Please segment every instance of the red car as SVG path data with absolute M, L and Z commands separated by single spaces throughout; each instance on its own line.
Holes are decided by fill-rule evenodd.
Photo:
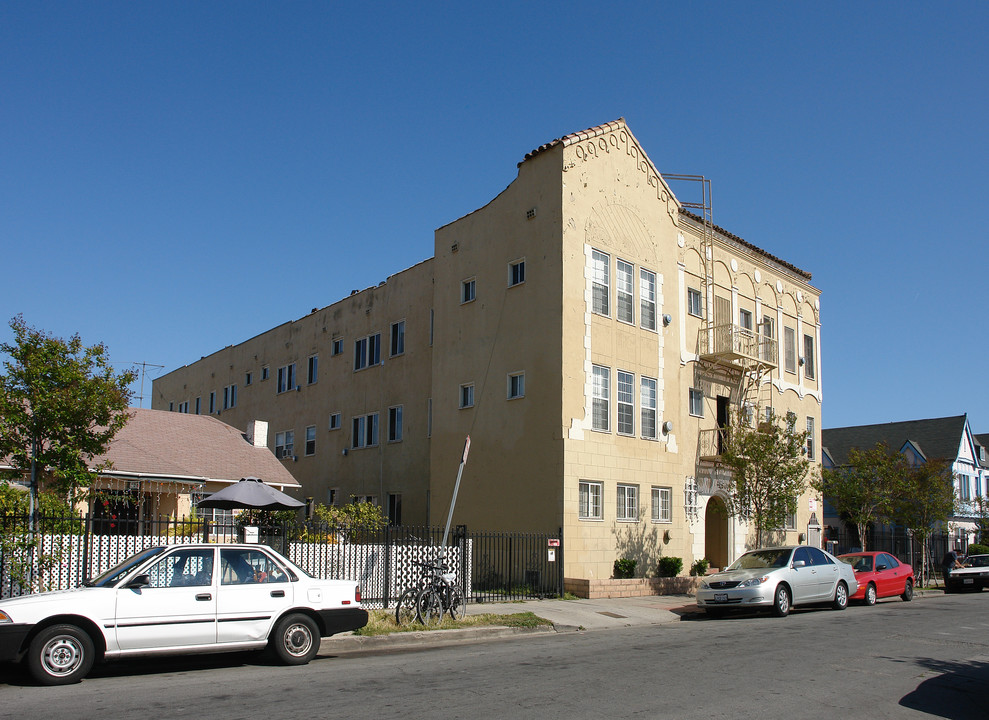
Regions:
M 914 575 L 911 567 L 900 562 L 888 552 L 860 552 L 846 554 L 839 556 L 840 560 L 852 566 L 859 584 L 857 590 L 849 599 L 854 600 L 862 600 L 867 605 L 874 605 L 879 598 L 899 596 L 905 601 L 912 600 L 914 592 Z

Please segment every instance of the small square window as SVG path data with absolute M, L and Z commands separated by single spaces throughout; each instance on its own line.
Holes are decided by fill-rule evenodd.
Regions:
M 332 349 L 331 354 L 334 356 L 341 354 L 343 351 L 344 342 L 342 338 L 334 338 L 332 341 Z
M 459 406 L 461 409 L 473 407 L 474 403 L 474 384 L 466 384 L 460 386 L 460 404 Z
M 687 293 L 688 306 L 687 309 L 690 315 L 698 317 L 702 317 L 703 313 L 702 306 L 702 299 L 700 291 L 692 288 L 688 288 Z
M 476 297 L 476 281 L 473 277 L 462 282 L 461 297 L 461 303 L 466 303 L 474 301 Z
M 341 425 L 341 413 L 332 413 L 329 417 L 329 430 L 336 430 L 340 429 Z
M 513 287 L 522 283 L 525 281 L 525 260 L 520 260 L 509 264 L 509 287 Z
M 261 372 L 261 380 L 264 381 L 268 379 L 269 377 L 269 367 L 267 366 L 263 366 Z
M 524 397 L 525 391 L 525 372 L 520 372 L 518 373 L 513 373 L 508 376 L 508 399 L 515 399 Z
M 703 400 L 704 398 L 702 390 L 693 388 L 689 388 L 689 414 L 696 417 L 703 417 Z

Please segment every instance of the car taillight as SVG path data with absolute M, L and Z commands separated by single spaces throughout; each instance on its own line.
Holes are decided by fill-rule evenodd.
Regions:
M 355 599 L 357 603 L 361 602 L 361 590 L 359 585 L 355 587 Z

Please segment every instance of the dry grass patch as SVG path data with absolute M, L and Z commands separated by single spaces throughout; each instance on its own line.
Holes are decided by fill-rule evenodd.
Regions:
M 476 615 L 468 615 L 462 620 L 455 620 L 446 614 L 439 625 L 428 628 L 416 622 L 406 626 L 400 626 L 396 623 L 394 611 L 380 610 L 368 610 L 369 622 L 365 627 L 355 631 L 354 635 L 370 636 L 404 632 L 421 632 L 427 630 L 442 630 L 490 626 L 513 627 L 523 628 L 527 627 L 552 626 L 551 622 L 537 616 L 531 612 L 508 614 L 489 613 Z

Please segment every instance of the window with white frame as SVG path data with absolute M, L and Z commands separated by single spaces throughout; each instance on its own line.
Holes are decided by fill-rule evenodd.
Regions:
M 689 415 L 697 417 L 703 417 L 703 391 L 696 388 L 689 388 Z
M 508 374 L 508 400 L 524 397 L 525 391 L 525 373 L 522 372 Z
M 390 407 L 388 411 L 388 442 L 400 442 L 403 438 L 403 405 Z
M 600 431 L 610 431 L 610 368 L 594 365 L 592 369 L 592 429 Z
M 795 328 L 784 326 L 784 361 L 785 371 L 791 373 L 796 373 L 796 347 Z
M 762 320 L 762 326 L 761 331 L 763 336 L 760 344 L 761 350 L 761 359 L 766 360 L 773 360 L 775 356 L 773 349 L 774 328 L 773 319 L 765 314 Z
M 672 522 L 672 489 L 669 487 L 651 487 L 652 500 L 651 515 L 653 522 L 657 522 L 668 523 Z
M 657 435 L 657 380 L 643 376 L 640 381 L 640 414 L 641 436 L 647 439 L 655 439 Z
M 295 389 L 295 364 L 294 363 L 278 368 L 277 373 L 277 380 L 276 393 L 280 394 Z
M 687 308 L 688 314 L 698 317 L 702 317 L 703 311 L 701 294 L 699 290 L 692 288 L 688 288 L 687 293 Z
M 391 324 L 391 331 L 390 356 L 394 357 L 400 355 L 404 354 L 405 334 L 405 320 Z
M 610 316 L 610 256 L 597 250 L 592 250 L 592 312 L 601 315 Z
M 634 400 L 635 374 L 619 370 L 617 374 L 617 430 L 619 434 L 628 435 L 634 435 Z
M 189 401 L 184 401 L 179 403 L 178 408 L 178 412 L 188 414 L 189 410 Z
M 616 262 L 616 316 L 619 321 L 634 324 L 634 266 L 626 261 L 619 259 Z
M 261 380 L 264 381 L 268 379 L 270 371 L 268 366 L 263 366 L 261 372 Z
M 294 452 L 294 430 L 275 433 L 275 455 L 277 459 L 289 458 L 293 456 Z
M 602 497 L 603 491 L 602 483 L 598 482 L 584 481 L 580 481 L 579 486 L 579 519 L 590 520 L 599 520 L 603 519 Z
M 640 324 L 643 329 L 652 330 L 656 330 L 656 313 L 657 309 L 656 298 L 656 273 L 645 269 L 640 269 Z
M 352 448 L 358 449 L 359 448 L 377 446 L 378 442 L 378 421 L 379 417 L 377 413 L 373 413 L 361 416 L 357 416 L 353 418 L 352 433 Z
M 468 303 L 474 301 L 476 297 L 476 278 L 469 278 L 469 279 L 462 281 L 461 292 L 461 303 Z
M 808 379 L 815 379 L 815 362 L 814 339 L 812 335 L 804 335 L 804 376 Z
M 331 355 L 335 356 L 341 354 L 344 348 L 344 343 L 343 339 L 339 337 L 332 338 Z
M 308 358 L 307 371 L 307 384 L 315 384 L 318 380 L 318 355 L 313 355 Z
M 308 426 L 305 431 L 305 456 L 311 456 L 315 454 L 316 442 L 316 426 Z
M 808 460 L 815 460 L 815 418 L 809 415 L 806 419 L 807 443 L 806 447 Z
M 784 530 L 796 530 L 796 513 L 789 513 L 785 516 L 784 523 Z
M 509 264 L 509 287 L 513 287 L 523 283 L 525 280 L 525 259 L 520 259 Z
M 337 412 L 335 413 L 331 413 L 329 417 L 329 430 L 337 430 L 341 428 L 341 413 Z
M 638 486 L 634 485 L 620 484 L 617 487 L 616 517 L 617 521 L 630 522 L 638 520 Z
M 236 407 L 237 401 L 237 384 L 233 384 L 223 388 L 223 409 L 226 410 Z
M 380 362 L 380 332 L 355 341 L 354 366 L 355 372 L 365 368 L 378 365 Z
M 752 331 L 753 329 L 753 315 L 751 311 L 743 309 L 739 309 L 739 327 L 745 330 Z
M 958 476 L 958 499 L 964 501 L 968 501 L 971 499 L 970 480 L 970 475 L 960 473 Z
M 460 386 L 459 401 L 459 407 L 462 409 L 473 407 L 474 403 L 474 386 L 472 382 L 468 384 L 464 384 Z

